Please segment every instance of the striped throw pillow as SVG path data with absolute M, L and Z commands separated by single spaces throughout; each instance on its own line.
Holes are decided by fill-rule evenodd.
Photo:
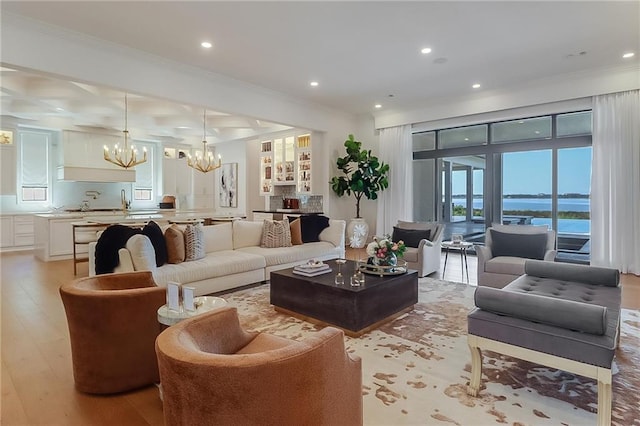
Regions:
M 264 220 L 261 247 L 267 248 L 288 247 L 292 247 L 291 239 L 291 235 L 289 221 L 285 217 L 282 221 Z
M 201 224 L 195 225 L 188 224 L 184 232 L 185 244 L 185 261 L 191 261 L 201 259 L 205 257 L 204 236 L 204 232 Z

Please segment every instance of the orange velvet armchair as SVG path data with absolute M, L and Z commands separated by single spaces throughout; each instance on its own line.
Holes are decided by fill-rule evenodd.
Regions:
M 166 289 L 157 287 L 149 271 L 128 273 L 108 274 L 79 279 L 60 286 L 60 293 L 66 312 L 71 344 L 74 380 L 78 391 L 95 394 L 107 394 L 123 392 L 145 386 L 160 381 L 155 350 L 155 340 L 161 330 L 157 317 L 157 309 L 164 304 L 166 299 Z
M 351 357 L 345 352 L 343 332 L 329 326 L 302 341 L 295 341 L 264 333 L 246 332 L 241 328 L 235 308 L 224 308 L 186 320 L 163 331 L 156 341 L 156 345 L 162 385 L 165 425 L 176 425 L 362 425 L 362 378 L 360 357 Z

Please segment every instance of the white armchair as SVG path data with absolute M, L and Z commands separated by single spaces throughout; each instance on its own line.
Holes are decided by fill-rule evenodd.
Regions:
M 498 288 L 502 288 L 524 273 L 524 265 L 527 260 L 532 258 L 553 262 L 557 253 L 556 246 L 556 234 L 554 230 L 549 230 L 547 226 L 523 225 L 504 225 L 494 224 L 485 232 L 485 245 L 474 245 L 478 259 L 477 278 L 477 285 L 482 286 L 488 286 Z M 499 241 L 495 241 L 492 237 L 492 230 L 498 232 Z
M 412 222 L 398 221 L 396 228 L 401 230 L 418 231 L 429 231 L 429 239 L 421 238 L 416 247 L 408 247 L 404 255 L 404 259 L 410 269 L 417 269 L 419 277 L 423 277 L 439 270 L 441 257 L 441 244 L 445 225 L 434 222 Z M 402 238 L 394 238 L 395 241 Z

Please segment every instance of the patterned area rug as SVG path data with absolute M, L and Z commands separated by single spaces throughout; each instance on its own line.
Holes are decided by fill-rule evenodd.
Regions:
M 345 337 L 347 351 L 362 357 L 363 375 L 364 421 L 368 425 L 450 424 L 459 425 L 493 425 L 498 424 L 521 425 L 596 425 L 597 385 L 594 380 L 490 352 L 483 352 L 483 388 L 478 398 L 467 396 L 465 389 L 470 377 L 470 355 L 466 342 L 466 315 L 473 306 L 473 286 L 424 278 L 419 282 L 419 302 L 412 311 L 358 338 Z M 614 362 L 612 423 L 619 425 L 640 425 L 640 311 L 623 310 L 621 343 Z M 248 329 L 263 331 L 294 339 L 302 339 L 320 327 L 274 311 L 269 302 L 269 289 L 267 285 L 224 295 L 230 304 L 237 307 L 243 326 Z

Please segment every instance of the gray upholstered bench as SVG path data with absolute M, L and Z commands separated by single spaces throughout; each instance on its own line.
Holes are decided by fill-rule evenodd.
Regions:
M 514 357 L 596 379 L 598 383 L 598 425 L 609 425 L 611 420 L 611 368 L 619 334 L 621 291 L 619 284 L 619 271 L 614 269 L 531 260 L 525 263 L 525 273 L 502 289 L 487 287 L 477 287 L 475 295 L 476 308 L 468 314 L 468 342 L 472 357 L 472 370 L 468 393 L 476 397 L 480 389 L 482 366 L 481 350 L 489 350 Z

